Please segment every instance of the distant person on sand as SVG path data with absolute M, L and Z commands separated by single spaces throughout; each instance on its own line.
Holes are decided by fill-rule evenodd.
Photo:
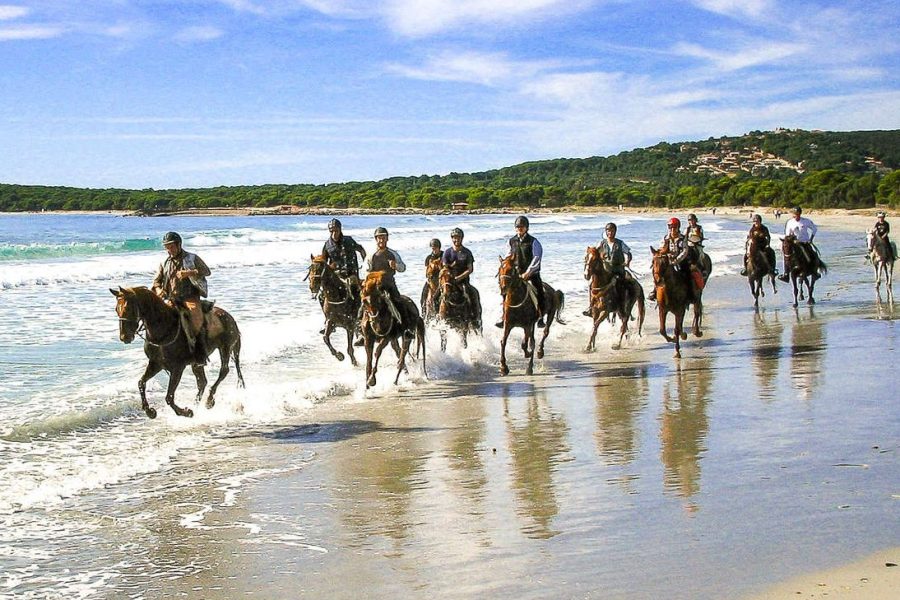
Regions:
M 351 237 L 343 235 L 341 222 L 334 217 L 327 226 L 330 233 L 329 239 L 325 243 L 322 250 L 322 254 L 328 263 L 333 267 L 348 286 L 349 290 L 355 296 L 359 296 L 359 266 L 356 256 L 357 252 L 363 260 L 366 256 L 366 250 Z
M 632 253 L 629 246 L 617 237 L 617 225 L 611 222 L 605 226 L 605 237 L 597 246 L 601 258 L 606 266 L 616 278 L 617 289 L 621 282 L 632 278 L 627 270 L 632 259 Z M 592 314 L 591 299 L 589 294 L 589 306 L 582 314 L 591 318 Z
M 543 313 L 545 305 L 543 285 L 540 274 L 542 255 L 542 247 L 539 241 L 528 233 L 529 227 L 529 220 L 524 216 L 519 216 L 515 221 L 516 234 L 509 239 L 509 249 L 507 257 L 514 256 L 515 265 L 523 279 L 532 283 L 541 313 L 537 323 L 537 327 L 545 327 Z M 499 328 L 503 328 L 504 325 L 502 319 L 495 324 Z
M 184 328 L 188 336 L 188 342 L 196 360 L 202 364 L 206 364 L 205 321 L 201 305 L 201 297 L 207 297 L 208 293 L 207 277 L 211 274 L 210 269 L 198 255 L 183 250 L 181 236 L 175 232 L 169 232 L 164 235 L 162 242 L 168 256 L 160 265 L 152 284 L 152 290 L 169 304 L 187 312 L 187 319 L 189 326 Z
M 812 245 L 814 237 L 817 232 L 817 226 L 808 218 L 802 216 L 802 208 L 799 206 L 794 206 L 791 210 L 792 218 L 787 221 L 785 225 L 785 237 L 793 235 L 803 251 L 812 253 L 816 252 Z M 782 273 L 778 278 L 785 283 L 789 280 L 789 276 L 792 266 L 790 255 L 783 252 L 784 267 Z M 818 273 L 814 273 L 812 278 L 819 279 Z
M 749 257 L 749 248 L 753 239 L 757 239 L 757 248 L 763 252 L 774 274 L 778 275 L 775 252 L 770 246 L 771 240 L 770 232 L 766 226 L 762 224 L 762 217 L 758 212 L 752 215 L 752 224 L 746 238 L 744 260 L 743 267 L 740 274 L 746 276 Z
M 877 214 L 877 220 L 872 230 L 873 236 L 870 238 L 868 250 L 871 255 L 874 247 L 875 237 L 881 240 L 884 244 L 887 253 L 886 260 L 891 261 L 895 259 L 893 248 L 889 238 L 890 226 L 886 219 L 886 213 L 880 210 Z

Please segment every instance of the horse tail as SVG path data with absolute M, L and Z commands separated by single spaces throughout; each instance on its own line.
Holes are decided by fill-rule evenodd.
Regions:
M 242 372 L 240 362 L 241 338 L 240 333 L 238 330 L 236 339 L 232 346 L 232 357 L 237 375 L 237 383 L 242 388 L 246 388 Z
M 634 281 L 638 307 L 638 335 L 642 336 L 642 328 L 645 317 L 645 299 L 643 289 L 637 281 Z
M 562 310 L 564 309 L 564 304 L 565 300 L 564 293 L 560 290 L 556 290 L 554 296 L 556 300 L 557 309 L 555 318 L 561 325 L 566 325 L 566 323 L 561 317 Z
M 426 358 L 425 339 L 425 325 L 424 320 L 421 316 L 417 318 L 416 325 L 416 331 L 417 345 L 416 356 L 418 357 L 421 350 L 421 354 L 423 369 L 423 374 L 427 380 Z

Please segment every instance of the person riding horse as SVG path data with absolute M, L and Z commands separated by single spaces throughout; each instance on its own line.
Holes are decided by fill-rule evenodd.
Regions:
M 463 245 L 464 232 L 456 226 L 450 233 L 452 245 L 443 252 L 442 263 L 448 268 L 453 279 L 461 285 L 466 301 L 469 314 L 476 318 L 476 328 L 480 328 L 481 324 L 479 319 L 480 311 L 479 292 L 471 285 L 469 277 L 474 272 L 474 257 L 470 250 Z
M 433 238 L 430 242 L 430 248 L 431 250 L 424 260 L 426 276 L 426 281 L 423 286 L 420 301 L 423 317 L 429 320 L 437 310 L 436 307 L 440 293 L 439 287 L 437 283 L 437 276 L 440 270 L 438 267 L 434 272 L 433 279 L 429 281 L 429 267 L 437 260 L 440 265 L 443 258 L 443 253 L 441 241 L 437 238 Z M 432 304 L 428 307 L 429 297 Z
M 601 258 L 610 272 L 617 278 L 615 282 L 616 288 L 621 290 L 621 286 L 632 278 L 628 268 L 632 259 L 631 248 L 621 240 L 616 237 L 617 227 L 615 223 L 610 222 L 605 227 L 606 238 L 597 245 Z M 592 308 L 590 304 L 588 309 L 582 312 L 584 316 L 592 317 Z
M 691 212 L 688 216 L 688 225 L 686 229 L 685 237 L 687 245 L 691 247 L 696 255 L 696 264 L 699 265 L 703 264 L 704 250 L 703 243 L 705 239 L 703 228 L 698 222 L 697 216 Z
M 200 298 L 208 296 L 207 278 L 211 273 L 210 269 L 200 257 L 183 249 L 182 238 L 178 233 L 170 231 L 163 236 L 162 243 L 168 255 L 166 259 L 161 263 L 153 280 L 152 291 L 172 306 L 176 306 L 187 312 L 187 319 L 189 326 L 184 328 L 190 348 L 199 364 L 206 364 L 207 356 L 205 340 L 206 336 L 206 326 Z
M 673 216 L 668 222 L 668 233 L 661 243 L 660 250 L 667 254 L 671 262 L 691 283 L 692 294 L 695 299 L 699 296 L 703 286 L 692 274 L 695 270 L 700 276 L 701 282 L 704 275 L 701 271 L 699 265 L 701 256 L 696 237 L 693 245 L 689 244 L 685 236 L 680 233 L 680 220 Z M 655 286 L 648 296 L 649 300 L 657 302 Z
M 444 253 L 441 242 L 438 238 L 433 238 L 430 242 L 430 247 L 431 251 L 425 258 L 424 263 L 426 267 L 434 260 L 442 260 Z
M 796 244 L 798 250 L 806 254 L 807 258 L 811 259 L 819 254 L 813 246 L 813 241 L 817 231 L 817 226 L 808 218 L 802 216 L 802 208 L 799 206 L 794 206 L 791 210 L 792 218 L 787 221 L 785 227 L 785 237 L 794 236 Z M 784 282 L 788 282 L 792 266 L 792 260 L 791 255 L 783 249 L 783 253 L 784 267 L 782 273 L 778 278 Z M 818 272 L 812 274 L 813 280 L 817 280 L 820 276 Z
M 744 265 L 740 273 L 742 277 L 748 274 L 749 255 L 751 246 L 755 239 L 757 248 L 765 257 L 774 275 L 778 275 L 775 252 L 770 246 L 771 238 L 768 228 L 762 224 L 762 219 L 761 214 L 757 213 L 752 216 L 752 224 L 747 236 L 745 244 Z
M 529 227 L 529 220 L 524 216 L 519 216 L 515 221 L 516 234 L 509 239 L 509 250 L 507 257 L 512 256 L 515 262 L 515 266 L 523 279 L 532 283 L 540 316 L 537 322 L 537 326 L 542 328 L 546 326 L 544 319 L 544 313 L 546 309 L 543 285 L 540 274 L 541 264 L 543 251 L 540 242 L 528 233 Z M 494 324 L 499 328 L 503 328 L 505 323 L 501 320 Z
M 877 220 L 872 230 L 873 236 L 869 238 L 869 245 L 868 249 L 870 256 L 874 249 L 874 244 L 877 238 L 882 242 L 886 252 L 885 260 L 889 262 L 895 260 L 894 251 L 893 247 L 889 238 L 890 226 L 886 219 L 886 213 L 880 210 L 877 214 Z
M 341 222 L 334 217 L 328 224 L 329 236 L 322 249 L 322 255 L 334 269 L 345 283 L 352 297 L 358 298 L 360 286 L 359 273 L 359 266 L 356 256 L 357 252 L 362 259 L 366 259 L 366 250 L 351 237 L 343 235 Z

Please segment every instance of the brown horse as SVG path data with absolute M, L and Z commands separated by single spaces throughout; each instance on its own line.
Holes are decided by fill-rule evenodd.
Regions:
M 438 316 L 440 297 L 440 284 L 439 277 L 442 267 L 442 261 L 441 256 L 427 261 L 425 272 L 426 281 L 423 287 L 420 303 L 423 318 L 426 323 L 432 321 Z
M 320 299 L 321 307 L 326 319 L 323 334 L 324 342 L 334 357 L 341 361 L 345 358 L 344 354 L 334 348 L 329 337 L 339 327 L 346 331 L 347 341 L 347 353 L 353 366 L 359 366 L 354 354 L 353 340 L 359 326 L 359 312 L 360 300 L 351 287 L 322 256 L 311 256 L 311 261 L 306 278 L 308 279 L 310 292 Z
M 659 319 L 659 333 L 669 342 L 675 342 L 675 358 L 681 358 L 680 341 L 688 338 L 683 327 L 685 314 L 689 306 L 693 305 L 694 314 L 693 321 L 693 334 L 698 337 L 703 336 L 700 327 L 702 319 L 702 298 L 698 295 L 695 299 L 691 282 L 688 278 L 690 275 L 676 269 L 668 253 L 663 250 L 657 250 L 651 246 L 653 279 L 656 291 Z M 666 322 L 668 313 L 672 313 L 675 319 L 673 337 L 667 334 Z
M 544 290 L 545 306 L 539 311 L 533 286 L 523 279 L 515 265 L 513 256 L 500 257 L 500 266 L 497 274 L 503 307 L 503 334 L 501 344 L 500 371 L 503 376 L 510 372 L 506 360 L 506 349 L 507 339 L 513 327 L 521 327 L 524 332 L 524 338 L 521 346 L 528 363 L 525 374 L 532 375 L 535 350 L 535 325 L 543 312 L 546 316 L 542 339 L 537 347 L 537 358 L 542 359 L 544 355 L 544 345 L 554 318 L 564 325 L 564 321 L 559 316 L 564 307 L 564 292 L 554 290 L 549 284 L 543 282 Z
M 633 277 L 623 280 L 612 273 L 601 256 L 599 249 L 595 247 L 587 247 L 584 263 L 584 278 L 590 281 L 590 310 L 593 321 L 592 333 L 585 351 L 589 352 L 594 351 L 597 332 L 601 322 L 615 315 L 621 320 L 619 341 L 613 349 L 619 349 L 626 334 L 634 306 L 638 304 L 638 335 L 641 335 L 645 312 L 643 287 Z
M 361 297 L 363 309 L 362 330 L 367 355 L 366 372 L 366 388 L 376 385 L 377 366 L 382 352 L 386 344 L 400 340 L 400 349 L 397 373 L 394 384 L 398 383 L 400 374 L 405 368 L 405 359 L 409 352 L 409 347 L 413 338 L 417 340 L 417 357 L 421 351 L 423 362 L 423 371 L 427 379 L 425 368 L 425 325 L 414 302 L 406 296 L 400 296 L 400 301 L 395 307 L 397 315 L 391 310 L 388 292 L 384 289 L 382 281 L 384 274 L 380 272 L 373 272 L 368 275 L 363 283 Z
M 769 247 L 762 248 L 759 238 L 751 236 L 747 250 L 746 273 L 751 293 L 754 298 L 754 307 L 759 307 L 759 296 L 765 296 L 763 281 L 766 276 L 770 277 L 773 293 L 777 294 L 775 268 L 776 270 L 774 251 Z
M 896 254 L 895 248 L 889 248 L 887 243 L 871 230 L 867 231 L 869 254 L 869 258 L 873 264 L 876 287 L 876 294 L 879 302 L 881 298 L 881 287 L 882 277 L 884 277 L 887 296 L 890 303 L 893 303 L 892 278 L 893 271 Z M 890 246 L 894 246 L 893 241 Z
M 827 266 L 821 259 L 811 243 L 801 243 L 796 241 L 796 236 L 787 234 L 782 240 L 782 250 L 786 260 L 791 266 L 788 275 L 792 284 L 794 301 L 793 306 L 798 307 L 798 300 L 804 299 L 804 286 L 808 292 L 808 304 L 815 304 L 813 294 L 816 280 L 827 273 Z
M 193 411 L 189 408 L 182 408 L 175 404 L 174 396 L 186 366 L 190 364 L 197 381 L 198 392 L 195 400 L 200 401 L 207 383 L 204 366 L 197 363 L 182 326 L 182 320 L 178 309 L 168 304 L 146 287 L 123 288 L 109 290 L 117 299 L 116 311 L 119 318 L 119 336 L 121 341 L 128 344 L 144 330 L 144 350 L 149 362 L 138 384 L 143 410 L 150 419 L 155 418 L 157 413 L 147 402 L 145 388 L 147 381 L 164 369 L 170 374 L 165 401 L 180 416 L 193 417 Z M 233 358 L 240 386 L 245 387 L 240 365 L 241 334 L 232 316 L 223 309 L 216 307 L 205 314 L 207 322 L 207 355 L 218 349 L 221 363 L 218 377 L 210 389 L 206 402 L 207 409 L 215 405 L 214 395 L 219 385 L 229 371 L 229 360 Z
M 457 281 L 451 272 L 449 267 L 445 266 L 440 270 L 439 278 L 440 286 L 440 294 L 438 314 L 440 321 L 461 334 L 463 347 L 467 347 L 467 337 L 469 332 L 481 334 L 482 330 L 481 323 L 481 310 L 480 296 L 476 288 L 470 285 L 467 292 L 464 284 Z M 446 351 L 446 330 L 441 329 L 441 350 Z

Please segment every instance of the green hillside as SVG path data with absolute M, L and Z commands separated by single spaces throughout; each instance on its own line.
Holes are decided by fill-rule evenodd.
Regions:
M 397 177 L 371 182 L 353 182 L 322 185 L 290 184 L 163 190 L 88 189 L 0 184 L 0 211 L 51 210 L 143 210 L 151 213 L 192 208 L 294 206 L 373 209 L 397 207 L 432 209 L 449 208 L 452 203 L 465 202 L 470 209 L 486 209 L 579 206 L 665 206 L 669 208 L 730 205 L 783 206 L 797 203 L 816 208 L 864 208 L 880 204 L 900 207 L 900 130 L 882 131 L 829 132 L 780 130 L 772 132 L 752 132 L 742 136 L 659 144 L 606 157 L 536 161 L 478 173 L 453 173 L 443 176 Z

